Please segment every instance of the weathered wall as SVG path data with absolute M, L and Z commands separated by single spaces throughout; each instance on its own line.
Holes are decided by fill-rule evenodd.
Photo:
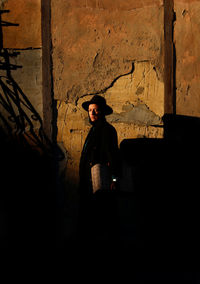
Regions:
M 176 88 L 177 86 L 176 95 L 176 110 L 177 114 L 193 116 L 200 117 L 200 59 L 200 52 L 199 48 L 200 44 L 200 39 L 198 35 L 200 28 L 200 0 L 174 0 L 174 9 L 176 13 L 176 20 L 174 28 L 174 38 L 176 53 Z
M 7 0 L 0 0 L 0 9 L 3 9 L 4 7 L 4 5 Z
M 154 63 L 161 78 L 163 74 L 162 49 L 161 45 L 163 33 L 163 10 L 162 1 L 131 1 L 125 4 L 121 0 L 114 3 L 110 1 L 72 1 L 54 0 L 52 3 L 52 30 L 54 69 L 55 98 L 58 99 L 72 102 L 76 101 L 78 97 L 88 94 L 100 92 L 108 88 L 117 77 L 132 72 L 132 61 L 141 61 L 148 60 Z M 60 9 L 56 9 L 59 5 Z
M 115 112 L 107 118 L 117 129 L 120 144 L 123 139 L 141 137 L 162 137 L 163 133 L 161 117 L 164 113 L 164 84 L 163 80 L 164 68 L 163 64 L 164 14 L 163 1 L 111 1 L 107 0 L 99 1 L 74 1 L 52 0 L 52 26 L 53 60 L 54 93 L 58 103 L 58 141 L 63 143 L 68 154 L 67 175 L 70 182 L 77 183 L 78 167 L 82 147 L 89 128 L 87 114 L 81 107 L 82 102 L 91 98 L 92 94 L 98 93 L 104 96 Z M 56 9 L 57 5 L 61 9 Z
M 163 114 L 164 100 L 163 94 L 164 90 L 163 83 L 158 80 L 155 70 L 150 62 L 146 62 L 142 63 L 135 63 L 135 69 L 134 74 L 122 77 L 115 83 L 113 87 L 104 94 L 108 104 L 113 108 L 114 112 L 113 114 L 107 117 L 107 119 L 116 129 L 118 133 L 119 145 L 123 139 L 147 137 L 155 138 L 159 138 L 163 136 L 163 131 L 162 127 L 156 127 L 162 124 L 161 118 Z M 77 179 L 78 170 L 77 172 L 82 147 L 90 126 L 88 120 L 87 112 L 84 111 L 81 106 L 84 100 L 89 100 L 92 96 L 87 96 L 79 99 L 77 106 L 71 103 L 58 102 L 58 141 L 63 142 L 68 152 L 68 177 L 75 182 Z
M 12 0 L 8 0 L 4 1 L 4 10 L 10 10 L 10 13 L 4 14 L 3 19 L 5 21 L 20 24 L 16 27 L 5 27 L 6 32 L 4 34 L 4 48 L 16 48 L 20 49 L 33 48 L 41 48 L 41 13 L 40 4 L 41 0 L 17 0 L 19 1 Z
M 40 127 L 43 114 L 42 85 L 42 61 L 41 38 L 41 13 L 40 0 L 21 0 L 17 1 L 13 0 L 8 0 L 6 1 L 1 1 L 1 8 L 3 12 L 1 15 L 1 21 L 6 22 L 2 27 L 1 47 L 3 48 L 0 57 L 2 64 L 0 67 L 1 82 L 0 87 L 0 94 L 1 104 L 0 108 L 1 114 L 1 120 L 0 122 L 4 127 L 7 122 L 13 130 L 18 132 L 28 131 L 31 129 Z

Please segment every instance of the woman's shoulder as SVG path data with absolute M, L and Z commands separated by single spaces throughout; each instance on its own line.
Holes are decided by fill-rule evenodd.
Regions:
M 112 133 L 116 133 L 116 131 L 115 127 L 106 121 L 103 127 L 104 131 L 107 132 Z

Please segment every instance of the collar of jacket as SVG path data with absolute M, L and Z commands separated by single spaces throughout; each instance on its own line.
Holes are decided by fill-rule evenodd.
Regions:
M 96 121 L 97 122 L 91 122 L 90 120 L 90 124 L 95 128 L 97 128 L 103 126 L 106 122 L 105 116 L 104 118 Z

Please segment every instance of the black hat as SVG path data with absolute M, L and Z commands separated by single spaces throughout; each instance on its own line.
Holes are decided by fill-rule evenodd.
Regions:
M 93 96 L 91 100 L 89 101 L 84 102 L 82 105 L 83 108 L 87 111 L 88 111 L 88 108 L 90 104 L 97 104 L 104 113 L 106 115 L 112 114 L 113 111 L 111 107 L 106 104 L 106 102 L 105 98 L 98 95 L 94 95 L 96 96 Z

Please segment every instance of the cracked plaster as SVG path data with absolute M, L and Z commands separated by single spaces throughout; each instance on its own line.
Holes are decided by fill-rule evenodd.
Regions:
M 129 108 L 128 112 L 126 107 L 126 111 L 122 112 L 118 114 L 115 113 L 109 116 L 108 121 L 112 123 L 125 123 L 129 124 L 133 123 L 141 125 L 147 125 L 147 126 L 151 125 L 155 125 L 160 124 L 161 120 L 161 118 L 150 110 L 149 109 L 146 104 L 142 104 L 135 106 L 134 106 L 130 104 L 129 107 Z
M 98 9 L 92 5 L 90 10 L 80 3 L 75 5 L 74 1 L 69 1 L 68 4 L 63 0 L 59 0 L 59 4 L 54 0 L 52 2 L 52 28 L 54 89 L 55 99 L 63 101 L 75 103 L 81 97 L 88 94 L 103 93 L 109 88 L 116 79 L 131 72 L 133 63 L 146 60 L 152 62 L 156 68 L 160 80 L 163 80 L 163 61 L 162 57 L 163 31 L 163 7 L 161 1 L 145 1 L 143 6 L 137 9 L 141 5 L 141 1 L 132 1 L 129 3 L 132 8 L 128 12 L 129 7 L 122 5 L 122 1 L 115 2 L 115 9 Z M 107 0 L 100 3 L 111 7 L 111 3 Z M 62 6 L 62 9 L 56 9 L 58 4 Z M 88 0 L 91 5 L 96 4 Z M 135 9 L 131 6 L 135 2 Z

